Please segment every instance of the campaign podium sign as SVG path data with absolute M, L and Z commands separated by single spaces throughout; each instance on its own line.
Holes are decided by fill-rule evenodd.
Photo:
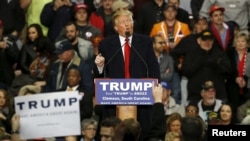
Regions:
M 152 87 L 153 85 L 158 83 L 158 79 L 95 79 L 96 104 L 99 105 L 152 105 L 154 104 L 154 100 L 152 94 Z

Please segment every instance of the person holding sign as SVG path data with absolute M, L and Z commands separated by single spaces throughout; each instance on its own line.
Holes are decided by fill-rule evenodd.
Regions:
M 99 78 L 103 77 L 114 78 L 127 78 L 125 79 L 134 78 L 154 78 L 160 80 L 160 75 L 159 66 L 155 55 L 153 49 L 152 40 L 147 36 L 138 34 L 133 32 L 133 15 L 131 11 L 125 10 L 121 10 L 116 12 L 113 16 L 113 22 L 114 28 L 118 34 L 106 38 L 100 42 L 99 49 L 99 55 L 96 56 L 95 61 L 96 67 L 94 70 L 95 76 Z M 142 136 L 146 133 L 148 129 L 151 122 L 152 113 L 151 106 L 142 105 L 136 107 L 138 108 L 130 111 L 138 115 L 135 116 L 142 126 Z M 102 114 L 103 118 L 116 115 L 116 107 L 111 105 L 105 105 L 103 109 Z M 125 113 L 129 115 L 129 112 Z

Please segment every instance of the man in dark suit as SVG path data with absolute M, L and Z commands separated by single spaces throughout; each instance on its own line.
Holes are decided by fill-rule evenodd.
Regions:
M 159 66 L 155 55 L 153 49 L 152 45 L 152 41 L 149 36 L 142 35 L 133 33 L 133 22 L 132 13 L 127 10 L 122 10 L 117 12 L 113 16 L 113 22 L 114 28 L 118 34 L 113 36 L 108 37 L 101 41 L 99 47 L 99 53 L 95 60 L 96 67 L 95 72 L 96 77 L 121 78 L 153 78 L 160 79 L 160 75 Z M 137 106 L 137 119 L 142 126 L 142 130 L 141 139 L 145 136 L 150 126 L 152 114 L 151 106 L 139 105 L 141 106 Z M 116 115 L 116 110 L 115 106 L 106 105 L 100 113 L 103 118 Z M 129 40 L 130 51 L 129 64 L 129 70 L 126 74 L 129 73 L 129 77 L 125 76 L 125 55 L 126 42 L 125 39 Z
M 79 92 L 80 108 L 80 120 L 91 118 L 93 111 L 93 93 L 90 92 L 84 89 L 80 86 L 80 82 L 82 78 L 81 77 L 80 71 L 77 65 L 71 65 L 67 73 L 67 88 L 59 90 L 60 91 L 66 91 L 68 92 L 73 91 L 77 91 Z M 76 136 L 66 136 L 65 138 L 66 140 L 70 138 L 76 139 Z M 62 139 L 65 137 L 58 137 L 58 139 Z

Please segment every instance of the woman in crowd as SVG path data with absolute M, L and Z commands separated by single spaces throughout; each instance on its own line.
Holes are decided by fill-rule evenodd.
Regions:
M 27 34 L 26 41 L 22 48 L 20 56 L 20 68 L 23 74 L 30 74 L 30 72 L 29 67 L 32 62 L 36 57 L 37 56 L 35 42 L 39 39 L 44 37 L 41 27 L 39 24 L 31 24 L 27 29 Z
M 182 117 L 180 114 L 175 112 L 175 113 L 170 114 L 167 118 L 166 122 L 166 126 L 167 128 L 166 133 L 171 132 L 171 131 L 180 133 L 181 129 Z
M 11 126 L 11 118 L 13 114 L 13 108 L 12 104 L 11 99 L 8 95 L 7 91 L 3 89 L 0 89 L 0 121 L 1 127 L 2 125 L 5 129 L 4 130 L 8 133 L 10 133 L 11 128 L 10 124 Z
M 250 51 L 248 47 L 249 47 L 249 41 L 248 36 L 244 33 L 239 32 L 235 37 L 234 40 L 234 48 L 228 52 L 228 56 L 230 60 L 232 68 L 233 68 L 232 74 L 228 80 L 227 83 L 228 92 L 229 100 L 233 107 L 236 108 L 244 103 L 247 99 L 246 97 L 248 92 L 247 87 L 247 79 L 248 79 L 245 73 L 246 73 L 246 69 L 248 52 Z
M 228 103 L 223 103 L 225 104 L 222 104 L 218 112 L 218 117 L 220 121 L 218 124 L 221 125 L 235 125 L 237 123 L 236 118 L 235 112 L 233 111 L 235 111 L 232 106 L 232 105 Z
M 80 141 L 94 141 L 94 139 L 96 135 L 97 125 L 97 121 L 96 121 L 93 119 L 84 119 L 83 121 L 82 119 L 81 126 L 81 132 L 83 137 L 82 137 Z

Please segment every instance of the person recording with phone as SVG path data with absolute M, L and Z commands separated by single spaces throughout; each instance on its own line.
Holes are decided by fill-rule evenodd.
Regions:
M 106 38 L 101 41 L 99 45 L 99 55 L 96 56 L 95 60 L 96 68 L 94 69 L 95 77 L 100 78 L 123 78 L 127 79 L 132 78 L 152 78 L 160 80 L 160 76 L 159 65 L 156 57 L 153 50 L 153 45 L 152 41 L 149 36 L 138 34 L 133 32 L 133 28 L 134 24 L 132 11 L 125 10 L 121 10 L 116 12 L 113 16 L 113 22 L 114 28 L 117 34 Z M 137 107 L 137 119 L 142 126 L 142 130 L 141 139 L 142 139 L 149 129 L 151 120 L 152 114 L 151 106 L 141 105 Z M 103 111 L 98 111 L 100 115 L 102 119 L 103 118 L 116 115 L 116 107 L 112 105 L 106 105 L 101 108 Z
M 0 89 L 3 88 L 9 88 L 11 85 L 15 77 L 14 68 L 13 66 L 17 63 L 18 59 L 19 53 L 20 52 L 16 44 L 14 38 L 13 40 L 11 35 L 4 35 L 4 32 L 5 28 L 2 20 L 0 18 L 0 61 Z

